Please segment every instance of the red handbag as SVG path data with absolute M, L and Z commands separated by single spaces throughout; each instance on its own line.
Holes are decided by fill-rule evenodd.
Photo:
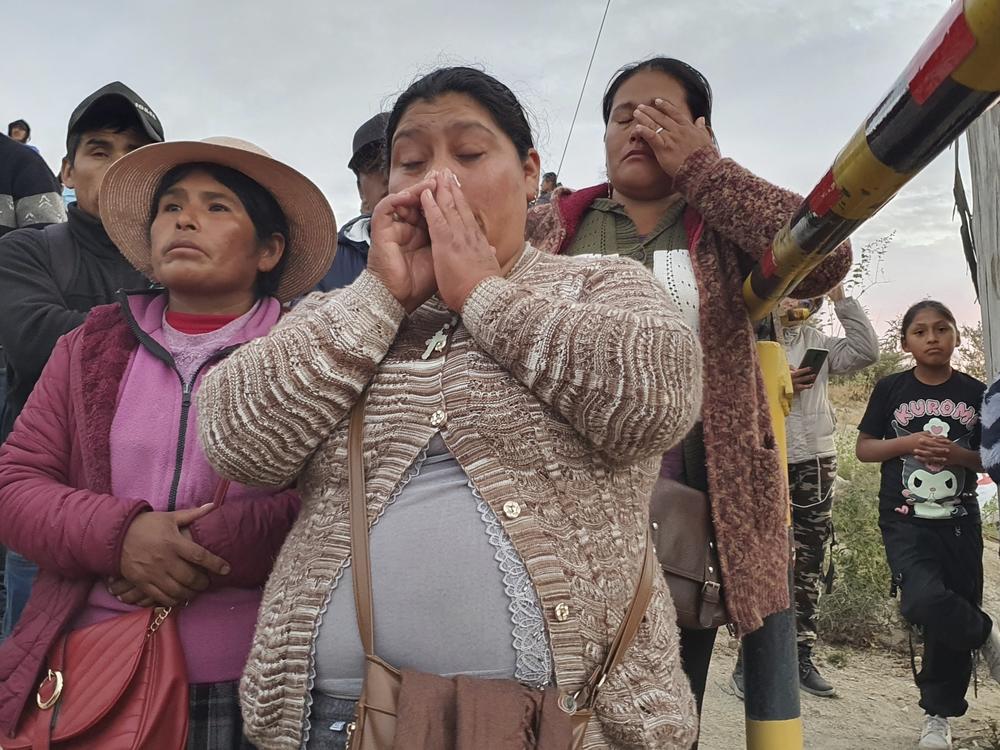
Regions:
M 98 748 L 105 750 L 185 750 L 188 730 L 188 683 L 186 664 L 176 621 L 169 608 L 142 609 L 62 635 L 51 649 L 47 661 L 47 675 L 40 684 L 34 701 L 25 709 L 20 722 L 20 731 L 13 739 L 3 738 L 3 750 L 80 750 Z

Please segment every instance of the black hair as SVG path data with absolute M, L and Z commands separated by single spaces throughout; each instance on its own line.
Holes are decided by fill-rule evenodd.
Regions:
M 386 144 L 383 139 L 366 144 L 351 159 L 352 169 L 358 179 L 362 173 L 373 173 L 386 174 L 388 165 Z
M 26 131 L 27 139 L 30 140 L 31 132 L 30 126 L 25 119 L 17 119 L 7 125 L 7 133 L 8 137 L 12 137 L 12 133 L 15 128 L 20 128 Z
M 905 343 L 906 335 L 916 316 L 920 312 L 924 310 L 931 310 L 938 313 L 948 321 L 955 329 L 958 334 L 958 327 L 957 322 L 953 314 L 948 307 L 939 301 L 931 300 L 923 300 L 912 305 L 904 314 L 900 327 L 900 337 L 901 343 Z
M 554 183 L 557 183 L 557 174 L 554 172 L 547 172 L 542 175 L 542 181 L 549 180 Z
M 661 72 L 675 79 L 685 91 L 686 102 L 692 114 L 694 120 L 704 116 L 706 126 L 711 126 L 712 94 L 711 86 L 705 76 L 688 64 L 675 58 L 655 57 L 624 66 L 617 71 L 608 86 L 603 97 L 602 110 L 605 126 L 609 123 L 613 101 L 615 96 L 622 85 L 637 73 L 649 70 Z
M 135 130 L 148 138 L 142 124 L 134 110 L 130 105 L 116 97 L 101 100 L 94 106 L 77 122 L 67 136 L 67 151 L 66 158 L 70 165 L 74 164 L 77 151 L 86 133 L 101 130 L 107 130 L 117 133 L 122 133 L 130 129 Z
M 507 86 L 483 71 L 467 67 L 458 66 L 437 69 L 413 82 L 396 100 L 387 123 L 386 142 L 390 150 L 393 137 L 402 117 L 411 105 L 419 101 L 430 101 L 449 93 L 463 94 L 474 100 L 488 111 L 498 126 L 512 141 L 520 158 L 526 159 L 534 144 L 530 126 L 523 107 L 517 98 Z
M 284 251 L 276 266 L 269 272 L 258 274 L 255 289 L 257 298 L 276 295 L 290 252 L 290 234 L 286 216 L 274 196 L 256 181 L 235 169 L 212 163 L 189 163 L 175 166 L 163 176 L 152 198 L 147 228 L 151 227 L 156 216 L 160 200 L 167 191 L 190 174 L 201 170 L 233 192 L 242 204 L 254 226 L 257 239 L 262 242 L 276 233 L 282 235 L 285 240 Z

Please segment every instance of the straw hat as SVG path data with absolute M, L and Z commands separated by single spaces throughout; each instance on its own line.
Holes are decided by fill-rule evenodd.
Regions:
M 204 162 L 232 168 L 257 182 L 273 196 L 284 213 L 289 227 L 289 253 L 276 296 L 285 302 L 311 290 L 330 268 L 337 248 L 337 227 L 332 209 L 318 187 L 301 173 L 274 159 L 253 143 L 230 137 L 214 137 L 200 141 L 179 141 L 150 144 L 128 154 L 113 164 L 104 177 L 100 193 L 100 212 L 105 229 L 113 242 L 134 267 L 148 276 L 152 273 L 150 240 L 148 226 L 152 198 L 163 176 L 174 167 L 187 163 Z

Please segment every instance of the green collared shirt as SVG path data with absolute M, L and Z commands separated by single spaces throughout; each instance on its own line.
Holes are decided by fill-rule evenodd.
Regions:
M 682 220 L 686 203 L 680 199 L 671 206 L 654 229 L 647 235 L 643 236 L 639 234 L 632 219 L 628 216 L 620 203 L 608 198 L 598 198 L 592 203 L 591 208 L 584 216 L 567 252 L 570 256 L 585 255 L 615 255 L 632 258 L 653 271 L 654 252 L 687 248 L 688 240 Z

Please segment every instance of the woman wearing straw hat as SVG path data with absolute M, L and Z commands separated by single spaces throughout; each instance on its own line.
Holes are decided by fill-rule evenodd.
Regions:
M 249 652 L 262 587 L 300 504 L 294 491 L 221 485 L 198 444 L 196 395 L 205 372 L 242 344 L 267 333 L 279 319 L 284 303 L 312 288 L 332 262 L 336 240 L 335 220 L 327 202 L 314 183 L 253 145 L 236 139 L 220 138 L 205 141 L 155 144 L 135 151 L 112 166 L 102 185 L 102 213 L 109 235 L 134 266 L 162 285 L 161 289 L 119 293 L 119 303 L 95 309 L 80 328 L 60 340 L 39 383 L 0 455 L 0 541 L 39 564 L 41 571 L 18 629 L 0 650 L 0 732 L 11 734 L 35 685 L 51 645 L 62 632 L 96 624 L 140 607 L 185 605 L 175 610 L 190 686 L 189 748 L 235 748 L 244 744 L 236 685 Z

